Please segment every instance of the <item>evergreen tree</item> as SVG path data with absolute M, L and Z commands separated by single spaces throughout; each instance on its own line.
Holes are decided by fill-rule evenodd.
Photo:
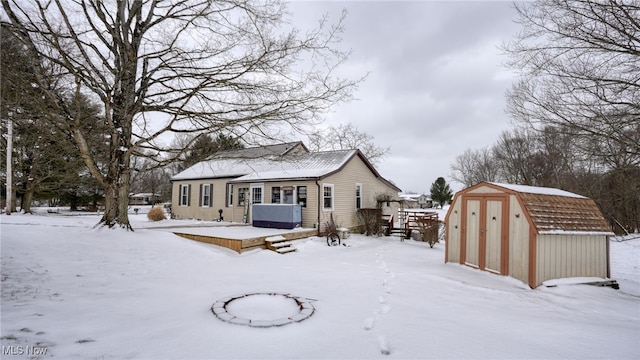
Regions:
M 201 161 L 206 160 L 215 154 L 222 151 L 241 149 L 245 147 L 238 138 L 228 135 L 222 134 L 218 134 L 215 139 L 206 133 L 197 137 L 189 149 L 185 158 L 182 163 L 181 169 L 185 169 Z
M 13 199 L 20 198 L 21 212 L 31 213 L 31 204 L 33 200 L 69 198 L 69 194 L 79 197 L 86 195 L 99 196 L 73 141 L 68 133 L 62 130 L 58 121 L 63 116 L 46 96 L 42 88 L 37 85 L 36 71 L 39 67 L 35 59 L 29 55 L 27 49 L 7 28 L 5 23 L 0 28 L 0 104 L 0 117 L 13 123 L 12 175 L 15 186 L 13 190 Z M 86 95 L 60 92 L 60 96 L 66 98 L 76 111 L 79 127 L 89 134 L 86 139 L 93 156 L 102 161 L 109 155 L 104 145 L 105 140 L 104 119 L 99 116 L 100 110 Z M 60 78 L 52 76 L 47 86 L 54 88 Z M 6 148 L 6 139 L 2 138 L 0 144 L 3 150 Z M 0 156 L 3 164 L 6 160 L 6 150 Z M 1 125 L 4 134 L 6 123 L 3 121 Z M 88 191 L 84 185 L 89 184 Z
M 443 177 L 439 177 L 431 186 L 431 196 L 432 200 L 438 203 L 441 208 L 446 204 L 451 202 L 453 195 L 453 193 L 449 186 Z

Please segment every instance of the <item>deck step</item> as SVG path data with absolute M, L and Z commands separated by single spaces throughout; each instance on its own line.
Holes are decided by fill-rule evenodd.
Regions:
M 293 243 L 281 236 L 275 236 L 266 239 L 265 241 L 267 248 L 271 250 L 279 253 L 284 254 L 297 251 L 296 247 L 292 247 Z
M 283 241 L 281 242 L 275 242 L 271 243 L 271 246 L 275 248 L 288 247 L 294 244 L 290 241 Z
M 284 254 L 291 252 L 293 252 L 297 251 L 297 249 L 289 246 L 290 247 L 282 247 L 275 250 L 277 253 Z

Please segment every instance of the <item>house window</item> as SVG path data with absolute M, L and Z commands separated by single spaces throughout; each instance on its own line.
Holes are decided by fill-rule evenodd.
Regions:
M 307 187 L 305 186 L 298 186 L 297 189 L 297 204 L 301 205 L 301 207 L 306 208 L 307 204 Z
M 190 204 L 190 193 L 191 185 L 180 185 L 179 195 L 180 193 L 179 202 L 179 206 L 189 206 Z
M 227 184 L 226 199 L 226 206 L 229 207 L 233 206 L 233 184 Z
M 294 196 L 294 187 L 292 186 L 282 187 L 282 203 L 285 204 L 293 204 Z
M 201 193 L 200 200 L 200 206 L 203 207 L 210 207 L 211 205 L 211 184 L 201 184 L 200 187 L 200 195 Z
M 263 201 L 263 189 L 262 185 L 258 186 L 253 186 L 251 187 L 252 197 L 251 195 L 252 204 L 261 204 Z
M 245 205 L 247 199 L 246 198 L 249 188 L 244 187 L 238 189 L 238 205 L 243 206 Z
M 356 209 L 361 209 L 362 205 L 362 184 L 356 184 L 355 193 L 355 205 Z
M 281 202 L 281 192 L 280 187 L 272 187 L 271 203 L 276 204 L 280 204 Z
M 326 210 L 332 210 L 333 208 L 334 184 L 323 184 L 323 208 Z

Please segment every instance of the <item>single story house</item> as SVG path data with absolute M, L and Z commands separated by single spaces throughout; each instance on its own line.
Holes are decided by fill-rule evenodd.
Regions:
M 411 194 L 401 193 L 399 195 L 400 199 L 404 200 L 405 204 L 404 203 L 405 208 L 422 208 L 420 209 L 429 208 L 433 208 L 433 201 L 429 195 L 421 194 Z
M 339 227 L 354 228 L 361 225 L 357 217 L 357 209 L 377 207 L 376 197 L 382 194 L 395 198 L 400 189 L 382 176 L 359 150 L 346 150 L 310 152 L 302 142 L 289 143 L 222 152 L 209 160 L 198 163 L 172 177 L 172 216 L 181 219 L 191 218 L 205 220 L 216 220 L 222 214 L 224 221 L 252 223 L 252 204 L 280 204 L 287 205 L 298 204 L 301 208 L 301 226 L 323 231 L 332 213 Z M 383 213 L 396 213 L 397 202 L 383 205 Z
M 558 189 L 486 182 L 482 182 L 456 193 L 445 219 L 446 227 L 446 240 L 445 261 L 463 264 L 491 272 L 516 278 L 535 288 L 547 280 L 574 277 L 588 277 L 609 278 L 609 236 L 613 234 L 606 220 L 593 200 L 583 196 Z
M 129 205 L 152 205 L 160 201 L 160 195 L 151 193 L 139 193 L 135 194 L 131 194 L 129 197 Z

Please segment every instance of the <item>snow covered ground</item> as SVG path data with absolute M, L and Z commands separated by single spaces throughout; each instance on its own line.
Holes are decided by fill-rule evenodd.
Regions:
M 1 215 L 1 359 L 37 358 L 80 359 L 353 359 L 357 358 L 438 359 L 590 359 L 595 358 L 640 359 L 640 239 L 611 243 L 612 277 L 620 283 L 620 290 L 584 285 L 562 285 L 532 290 L 519 281 L 454 264 L 444 264 L 444 243 L 430 249 L 428 244 L 409 240 L 402 242 L 396 237 L 368 237 L 353 234 L 343 247 L 328 247 L 321 237 L 296 241 L 297 252 L 284 255 L 262 249 L 239 255 L 230 250 L 177 237 L 164 226 L 209 225 L 201 222 L 169 220 L 151 224 L 142 213 L 131 217 L 136 232 L 95 228 L 98 216 L 65 216 L 43 212 L 39 215 Z M 306 320 L 278 327 L 260 328 L 231 324 L 214 317 L 210 307 L 221 298 L 254 293 L 281 293 L 305 299 L 314 306 L 314 314 Z M 243 316 L 285 316 L 292 308 L 286 300 L 262 296 L 226 309 L 241 312 Z

